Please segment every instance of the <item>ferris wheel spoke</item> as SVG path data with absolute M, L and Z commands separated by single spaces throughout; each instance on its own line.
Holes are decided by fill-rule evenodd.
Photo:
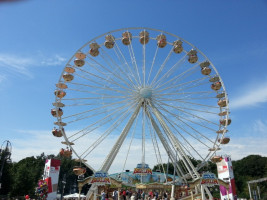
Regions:
M 129 54 L 131 58 L 132 64 L 135 68 L 136 73 L 139 81 L 140 85 L 142 85 L 141 76 L 140 76 L 136 60 L 133 48 L 132 42 L 131 41 L 129 47 L 128 45 Z
M 110 127 L 107 131 L 106 131 L 85 151 L 80 155 L 83 156 L 83 154 L 85 159 L 97 146 L 101 144 L 106 137 L 118 126 L 123 122 L 128 115 L 130 115 L 130 112 L 128 112 L 132 109 L 128 109 L 127 112 L 126 112 L 117 119 Z
M 100 97 L 86 97 L 82 98 L 65 98 L 63 99 L 62 97 L 62 101 L 68 101 L 83 100 L 98 100 L 102 98 Z M 105 99 L 111 99 L 109 100 L 115 99 L 120 99 L 118 98 L 127 99 L 127 97 L 123 96 L 105 96 Z
M 101 79 L 102 82 L 106 82 L 119 86 L 120 88 L 124 88 L 126 91 L 130 91 L 132 89 L 124 87 L 123 85 L 119 84 L 115 81 L 111 80 L 113 79 L 108 80 L 104 78 L 100 77 L 96 75 L 94 75 L 92 76 L 99 77 L 97 78 Z M 105 85 L 101 84 L 94 80 L 85 76 L 81 75 L 77 73 L 75 74 L 80 77 L 81 78 L 82 78 L 91 82 L 99 85 L 105 87 Z M 88 72 L 85 70 L 80 70 L 86 73 L 92 74 Z
M 155 62 L 158 52 L 159 47 L 157 45 L 156 50 L 154 54 L 153 60 L 150 68 L 149 75 L 147 80 L 147 84 L 148 84 L 151 76 L 151 74 L 153 70 Z
M 177 92 L 184 91 L 188 90 L 189 89 L 195 88 L 202 85 L 209 83 L 207 82 L 201 82 L 201 83 L 193 85 L 193 86 L 188 87 L 184 88 L 179 88 L 181 89 L 177 90 Z
M 106 86 L 93 79 L 88 77 L 89 76 L 81 75 L 80 74 L 76 72 L 75 75 L 76 75 L 81 78 L 96 84 L 102 86 Z M 106 79 L 104 78 L 91 73 L 85 70 L 83 70 L 79 68 L 78 68 L 80 71 L 88 74 L 95 78 L 101 79 L 101 81 L 105 81 Z
M 203 94 L 211 94 L 215 92 L 212 91 L 202 91 L 198 92 L 189 92 L 173 93 L 153 93 L 153 96 L 157 97 L 160 96 L 158 97 L 165 96 L 171 96 L 175 95 L 174 96 L 184 95 L 188 95 Z
M 193 179 L 195 178 L 199 178 L 199 174 L 198 173 L 195 169 L 192 163 L 189 158 L 188 158 L 186 153 L 184 151 L 181 146 L 181 142 L 174 136 L 172 132 L 166 124 L 164 120 L 163 121 L 162 116 L 156 107 L 150 102 L 149 102 L 154 114 L 159 121 L 161 125 L 166 131 L 166 133 L 170 138 L 174 145 L 176 149 L 182 156 L 183 161 L 186 166 L 187 169 Z
M 106 124 L 110 122 L 115 119 L 119 118 L 122 114 L 121 112 L 115 112 L 105 117 L 86 127 L 81 130 L 70 136 L 68 137 L 71 138 L 78 135 L 78 134 L 82 133 L 83 134 L 74 139 L 72 139 L 72 142 L 74 142 L 79 139 L 86 135 L 87 135 L 98 128 L 105 125 Z M 98 124 L 98 126 L 94 127 L 94 126 Z M 92 129 L 89 129 L 90 128 Z
M 75 91 L 81 93 L 87 93 L 95 95 L 99 95 L 96 97 L 100 98 L 104 98 L 106 97 L 110 98 L 117 97 L 115 96 L 110 96 L 110 94 L 105 94 L 104 91 L 100 91 L 101 93 L 96 92 L 92 91 L 83 90 L 79 89 L 68 88 L 69 91 Z M 128 96 L 117 96 L 119 98 L 130 98 L 131 96 L 133 97 L 134 95 L 129 95 L 128 93 Z
M 153 146 L 155 156 L 157 161 L 157 165 L 159 166 L 163 165 L 162 164 L 159 157 L 159 152 L 156 150 L 158 150 L 156 146 L 157 145 L 155 140 L 155 138 L 156 140 L 155 135 L 152 134 L 152 131 L 150 125 L 149 127 L 149 132 Z M 166 177 L 165 171 L 164 170 L 165 179 Z M 146 117 L 147 121 L 148 121 L 148 120 Z
M 181 89 L 176 91 L 180 91 L 182 88 L 182 86 L 186 86 L 186 85 L 194 83 L 195 85 L 192 86 L 195 87 L 196 87 L 203 84 L 202 80 L 203 81 L 207 79 L 207 77 L 203 77 L 201 78 L 200 78 L 193 80 L 183 83 L 177 84 L 177 85 L 175 84 L 171 86 L 164 88 L 160 90 L 157 90 L 157 93 L 155 94 L 160 93 L 167 90 L 178 88 L 179 88 Z M 185 90 L 184 88 L 183 90 Z
M 203 118 L 199 116 L 186 111 L 182 109 L 175 107 L 171 107 L 173 108 L 174 108 L 192 117 L 197 118 L 199 119 L 215 125 L 218 126 L 219 126 L 219 125 L 213 122 Z M 161 104 L 167 105 L 161 102 L 160 102 L 156 104 L 160 105 L 158 104 L 163 105 Z M 216 130 L 209 128 L 211 130 L 216 131 Z M 181 115 L 179 115 L 179 118 L 181 118 Z M 195 122 L 195 124 L 196 124 L 200 125 L 199 124 Z M 203 127 L 207 128 L 206 126 Z M 172 106 L 168 106 L 170 107 Z M 202 124 L 201 126 L 203 126 Z
M 162 98 L 158 98 L 160 101 L 169 102 L 173 101 L 178 102 L 184 103 L 187 104 L 195 105 L 205 107 L 219 109 L 219 106 L 212 106 L 203 104 L 195 103 L 187 101 L 183 101 L 183 99 L 176 99 Z
M 162 167 L 165 178 L 167 181 L 167 178 L 165 170 L 163 166 L 162 158 L 159 148 L 155 132 L 155 130 L 152 131 L 151 122 L 150 124 L 149 119 L 147 115 L 146 117 L 146 123 L 148 124 L 150 136 L 152 141 L 153 146 L 155 155 L 157 160 L 158 165 Z
M 211 128 L 204 125 L 191 120 L 187 118 L 185 118 L 181 116 L 179 116 L 180 118 L 188 121 L 192 123 L 202 127 L 210 130 L 214 132 L 218 131 L 216 130 Z
M 182 135 L 178 129 L 176 129 L 174 125 L 182 130 L 196 140 L 208 148 L 210 147 L 207 145 L 195 136 L 181 126 L 179 125 L 174 121 L 170 119 L 168 119 L 159 111 L 162 116 L 163 116 L 170 126 L 172 126 L 175 131 L 184 139 L 187 143 L 188 144 L 194 149 L 196 153 L 198 153 L 191 145 L 186 138 Z M 174 116 L 177 120 L 182 121 L 179 118 L 179 116 L 170 112 L 166 109 L 165 109 L 160 106 L 159 106 L 161 109 L 168 113 L 172 116 Z M 204 137 L 206 139 L 212 143 L 214 142 L 212 140 L 211 142 L 208 138 Z M 201 133 L 200 135 L 203 137 L 203 136 Z M 189 124 L 184 123 L 187 125 Z M 190 126 L 189 126 L 190 128 L 192 127 Z M 196 130 L 194 129 L 193 129 L 194 131 Z M 201 157 L 200 154 L 199 156 Z M 197 133 L 199 133 L 198 131 Z
M 77 68 L 81 71 L 97 78 L 101 79 L 101 81 L 108 82 L 112 84 L 114 84 L 122 88 L 123 88 L 128 91 L 130 91 L 133 89 L 130 87 L 128 88 L 110 78 L 111 79 L 104 78 L 97 75 L 89 72 L 83 69 L 79 68 Z M 94 83 L 98 83 L 99 84 L 98 82 L 87 77 L 80 75 L 76 73 L 78 76 L 82 78 L 90 81 Z M 101 83 L 100 85 L 102 85 Z M 105 86 L 104 84 L 103 86 Z
M 160 85 L 161 82 L 165 82 L 170 74 L 172 73 L 180 67 L 181 65 L 186 59 L 185 59 L 187 55 L 186 54 L 172 66 L 159 80 L 155 82 L 154 86 L 155 84 L 155 86 Z
M 157 73 L 153 79 L 151 83 L 152 86 L 154 86 L 154 83 L 157 79 L 160 74 L 164 68 L 166 64 L 170 58 L 173 52 L 172 47 L 164 61 L 159 69 Z
M 126 78 L 130 81 L 133 86 L 136 85 L 130 76 L 126 73 L 124 71 L 114 60 L 102 47 L 100 47 L 103 53 L 103 56 L 101 53 L 101 57 L 105 60 L 108 65 L 108 66 L 112 66 L 108 61 L 106 58 L 107 57 L 111 62 L 111 63 L 115 66 L 117 67 L 112 71 L 117 71 L 118 68 L 119 72 L 121 72 L 124 76 Z
M 158 155 L 159 164 L 161 165 L 165 178 L 166 182 L 167 180 L 167 178 L 165 170 L 163 164 L 162 158 L 159 147 L 156 137 L 155 131 L 154 130 L 152 135 L 151 133 L 151 139 L 152 137 L 156 146 L 156 150 L 155 150 Z M 150 123 L 148 123 L 150 126 L 150 132 L 152 132 L 152 129 Z
M 76 106 L 86 106 L 91 105 L 93 106 L 101 104 L 99 102 L 97 103 L 80 103 L 70 104 L 66 105 L 65 103 L 65 107 Z M 125 100 L 108 103 L 106 103 L 104 104 L 108 106 L 117 105 L 121 105 L 121 104 L 129 102 L 129 99 L 125 99 Z
M 154 102 L 158 103 L 156 104 L 167 106 L 165 107 L 173 108 L 179 111 L 184 110 L 190 110 L 198 112 L 213 114 L 217 116 L 218 114 L 219 113 L 212 112 L 209 110 L 201 110 L 193 108 L 181 106 L 175 106 L 168 104 L 165 103 L 159 100 L 158 100 Z
M 98 124 L 102 126 L 111 121 L 118 118 L 119 117 L 124 113 L 128 111 L 127 110 L 123 112 L 119 112 L 125 108 L 129 107 L 130 106 L 130 108 L 135 106 L 133 105 L 127 105 L 129 104 L 126 105 L 123 107 L 118 108 L 120 109 L 113 109 L 116 110 L 111 113 L 105 116 L 105 117 L 98 120 L 88 126 L 77 132 L 69 137 L 70 138 L 79 134 L 79 133 L 83 133 L 82 136 L 86 135 L 90 132 L 85 131 L 92 127 Z M 102 114 L 107 112 L 101 112 L 103 113 L 99 113 Z M 96 116 L 95 114 L 94 116 Z M 74 139 L 73 141 L 75 141 Z
M 69 118 L 72 117 L 76 117 L 82 114 L 89 113 L 87 112 L 97 111 L 97 112 L 90 114 L 92 115 L 86 116 L 87 117 L 82 116 L 66 123 L 69 123 L 67 124 L 75 122 L 85 119 L 87 119 L 93 117 L 95 117 L 102 114 L 107 113 L 107 110 L 103 109 L 100 110 L 100 108 L 105 108 L 109 106 L 107 105 L 108 106 L 98 108 L 92 109 L 86 112 L 86 111 L 82 113 L 75 114 L 62 118 L 63 119 Z M 117 112 L 118 112 L 123 109 L 127 107 L 130 103 L 127 104 L 123 106 L 120 106 L 118 110 L 115 106 L 115 108 L 109 110 L 109 112 L 113 111 L 113 110 L 115 111 L 110 114 L 111 115 Z
M 117 78 L 126 84 L 129 88 L 130 90 L 130 88 L 133 89 L 131 85 L 129 85 L 129 83 L 122 78 L 113 71 L 108 69 L 108 67 L 106 67 L 94 59 L 90 57 L 88 58 L 91 60 L 99 66 L 111 74 L 115 77 Z M 94 69 L 96 69 L 97 71 L 101 71 L 98 69 L 93 65 Z M 121 83 L 120 85 L 122 86 Z
M 177 170 L 178 175 L 186 182 L 187 182 L 186 178 L 182 175 L 184 174 L 181 168 L 177 162 L 174 161 L 176 161 L 174 152 L 173 151 L 169 145 L 169 144 L 164 136 L 155 120 L 149 110 L 147 108 L 146 113 L 147 115 L 150 120 L 151 124 L 153 128 L 156 132 L 158 136 L 159 137 L 162 144 L 165 149 L 165 150 L 168 154 L 169 158 L 171 159 L 174 166 Z
M 133 71 L 132 71 L 130 66 L 121 50 L 118 44 L 115 42 L 115 46 L 119 52 L 120 56 L 118 54 L 116 55 L 120 57 L 121 56 L 123 60 L 122 62 L 123 66 L 125 63 L 129 71 L 132 75 L 136 81 L 137 84 L 138 82 L 138 85 L 142 85 L 141 84 L 140 76 L 138 80 L 138 76 L 133 73 Z M 114 49 L 115 51 L 115 48 Z
M 77 118 L 74 120 L 67 122 L 67 124 L 68 124 L 79 121 L 93 117 L 97 117 L 95 116 L 102 114 L 107 113 L 107 110 L 102 110 L 102 111 L 97 108 L 93 109 L 87 112 L 95 111 L 96 110 L 98 111 L 90 115 L 86 116 L 82 116 L 78 118 Z M 127 108 L 125 107 L 129 106 L 130 103 L 129 103 L 125 105 L 120 107 L 117 109 L 116 107 L 112 109 L 109 110 L 109 112 L 115 110 L 117 112 L 124 108 Z M 83 114 L 85 113 L 79 113 L 78 115 L 76 114 L 62 118 L 63 119 L 76 116 Z
M 195 100 L 210 99 L 216 99 L 216 97 L 208 97 L 210 96 L 206 97 L 192 98 L 194 97 L 190 98 L 187 98 L 189 97 L 185 98 L 176 99 L 168 98 L 157 98 L 163 101 L 176 101 L 191 100 Z
M 128 134 L 128 133 L 134 122 L 140 110 L 142 103 L 143 102 L 139 102 L 136 108 L 131 117 L 122 131 L 119 137 L 113 146 L 110 152 L 106 158 L 103 164 L 102 165 L 101 170 L 104 171 L 108 172 L 109 169 L 114 160 L 118 153 L 121 147 L 121 146 L 125 139 Z
M 211 147 L 198 138 L 185 129 L 183 128 L 184 127 L 178 124 L 174 121 L 170 119 L 168 120 L 171 122 L 186 133 L 196 140 L 200 143 L 207 147 L 208 148 L 209 148 Z M 184 121 L 179 118 L 180 117 L 176 115 L 176 116 L 174 115 L 176 118 L 177 119 L 188 127 L 191 128 L 191 129 L 202 137 L 206 139 L 208 141 L 212 143 L 214 142 L 212 141 L 208 138 L 206 137 L 201 133 L 188 124 L 184 122 Z M 191 147 L 192 148 L 194 149 L 188 141 L 182 136 L 185 141 L 187 141 L 187 142 Z M 197 153 L 198 153 L 198 151 L 194 151 Z M 201 157 L 200 154 L 199 156 Z M 181 135 L 180 133 L 179 135 Z
M 92 85 L 83 84 L 79 83 L 71 82 L 68 84 L 71 84 L 77 86 L 82 86 L 91 88 L 95 89 L 99 89 L 105 91 L 105 90 L 110 91 L 112 91 L 123 94 L 129 94 L 131 93 L 122 90 L 118 90 L 113 88 L 107 87 L 109 86 L 100 87 Z
M 174 77 L 160 85 L 156 86 L 155 85 L 155 89 L 157 89 L 157 90 L 168 84 L 172 83 L 176 83 L 175 84 L 179 81 L 181 80 L 179 79 L 183 80 L 180 78 L 184 78 L 183 76 L 188 74 L 188 75 L 192 75 L 187 73 L 192 72 L 192 71 L 195 72 L 195 71 L 192 70 L 195 70 L 198 66 L 198 64 L 197 64 L 193 66 L 187 70 L 182 73 L 181 73 L 178 75 Z
M 142 50 L 143 54 L 143 85 L 145 88 L 146 84 L 146 44 L 143 44 L 143 52 Z

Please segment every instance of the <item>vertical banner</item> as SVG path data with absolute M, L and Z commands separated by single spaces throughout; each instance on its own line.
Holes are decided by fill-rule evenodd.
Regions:
M 217 163 L 218 177 L 219 179 L 230 182 L 229 183 L 229 190 L 227 190 L 224 186 L 220 185 L 220 188 L 221 200 L 227 200 L 225 199 L 233 200 L 237 200 L 236 190 L 234 176 L 231 159 L 230 156 L 225 156 L 221 161 Z
M 47 182 L 48 188 L 48 195 L 47 200 L 52 200 L 56 199 L 57 191 L 58 181 L 59 177 L 60 165 L 60 160 L 52 159 L 47 159 L 45 164 L 44 173 L 43 179 Z

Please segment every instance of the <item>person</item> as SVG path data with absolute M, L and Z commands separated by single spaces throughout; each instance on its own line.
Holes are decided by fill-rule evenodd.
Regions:
M 106 195 L 104 191 L 105 190 L 102 190 L 101 195 L 101 200 L 105 200 Z
M 158 193 L 156 190 L 154 193 L 155 198 L 158 199 L 159 194 Z
M 145 194 L 144 190 L 143 190 L 141 195 L 142 199 L 143 200 L 145 200 Z
M 165 190 L 164 195 L 164 200 L 167 200 L 168 196 L 167 192 Z
M 124 200 L 126 200 L 126 191 L 124 189 L 122 193 L 123 199 Z
M 113 200 L 118 200 L 118 192 L 115 190 L 114 189 L 112 196 L 113 196 Z
M 152 190 L 149 192 L 149 196 L 151 200 L 152 199 L 154 195 L 153 196 L 153 191 Z
M 141 191 L 139 190 L 137 194 L 137 200 L 141 200 L 142 199 L 141 195 Z
M 105 196 L 105 200 L 109 200 L 108 191 Z
M 132 193 L 131 197 L 130 198 L 131 200 L 135 200 L 135 193 Z

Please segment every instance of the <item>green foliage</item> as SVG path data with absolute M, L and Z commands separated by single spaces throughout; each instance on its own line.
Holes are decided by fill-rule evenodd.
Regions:
M 247 181 L 259 179 L 265 177 L 267 177 L 267 157 L 263 157 L 259 155 L 250 155 L 240 160 L 234 161 L 233 162 L 232 161 L 235 178 L 236 187 L 238 196 L 241 197 L 245 198 L 249 198 L 249 195 Z M 267 182 L 257 183 L 258 187 L 259 186 L 262 193 L 262 198 L 264 194 L 264 196 L 267 197 Z M 252 185 L 251 184 L 252 189 L 256 187 L 256 184 Z
M 2 185 L 3 185 L 3 189 L 1 189 L 1 194 L 5 195 L 9 194 L 10 198 L 11 197 L 25 196 L 26 194 L 30 195 L 31 199 L 35 197 L 35 189 L 37 186 L 38 180 L 42 179 L 43 172 L 46 159 L 50 159 L 52 158 L 61 160 L 61 165 L 59 179 L 59 185 L 58 190 L 62 192 L 62 182 L 64 174 L 66 174 L 65 194 L 70 192 L 75 184 L 77 184 L 77 177 L 72 171 L 74 166 L 77 166 L 77 162 L 76 162 L 70 158 L 61 157 L 53 155 L 45 155 L 43 152 L 40 156 L 34 157 L 28 157 L 23 159 L 16 163 L 6 163 L 3 174 L 3 179 L 5 180 Z M 87 168 L 86 176 L 92 175 L 92 171 Z M 88 190 L 88 187 L 84 187 L 83 190 Z
M 76 166 L 80 166 L 80 163 L 78 163 L 71 159 L 66 157 L 60 156 L 59 158 L 61 161 L 60 172 L 59 177 L 58 190 L 60 193 L 63 192 L 63 195 L 68 194 L 73 192 L 77 192 L 77 181 L 78 177 L 73 173 L 73 168 Z M 84 176 L 87 177 L 92 175 L 93 173 L 90 169 L 86 168 L 86 172 Z M 82 192 L 86 193 L 88 190 L 89 189 L 88 186 L 84 186 Z M 65 174 L 65 184 L 62 182 L 64 177 Z M 85 167 L 82 163 L 81 166 Z M 63 189 L 63 185 L 64 187 L 64 192 Z M 75 188 L 74 186 L 76 186 L 76 190 Z
M 3 162 L 0 163 L 3 164 L 4 164 L 2 176 L 1 180 L 2 186 L 2 187 L 0 191 L 0 195 L 4 195 L 8 194 L 9 190 L 10 192 L 11 186 L 11 181 L 12 181 L 10 176 L 8 175 L 12 172 L 10 172 L 13 164 L 12 163 L 8 163 L 3 161 Z

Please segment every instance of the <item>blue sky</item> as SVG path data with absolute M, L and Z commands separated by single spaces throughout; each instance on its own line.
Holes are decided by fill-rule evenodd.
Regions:
M 173 0 L 165 1 L 155 0 L 139 1 L 141 0 L 130 1 L 114 0 L 90 1 L 80 0 L 76 1 L 52 0 L 23 0 L 9 3 L 5 2 L 0 3 L 0 97 L 1 142 L 9 139 L 13 146 L 12 160 L 17 161 L 31 155 L 38 155 L 42 152 L 49 154 L 57 154 L 60 147 L 60 141 L 53 138 L 51 134 L 54 119 L 50 114 L 54 97 L 55 86 L 65 65 L 78 48 L 96 36 L 115 29 L 130 27 L 148 27 L 163 30 L 178 35 L 196 46 L 213 62 L 222 78 L 229 96 L 231 117 L 233 121 L 229 128 L 229 133 L 231 140 L 222 153 L 231 155 L 235 159 L 239 159 L 250 154 L 258 154 L 267 156 L 266 144 L 267 140 L 267 66 L 267 1 L 253 1 L 242 0 L 234 1 L 201 1 L 195 0 L 189 1 Z

